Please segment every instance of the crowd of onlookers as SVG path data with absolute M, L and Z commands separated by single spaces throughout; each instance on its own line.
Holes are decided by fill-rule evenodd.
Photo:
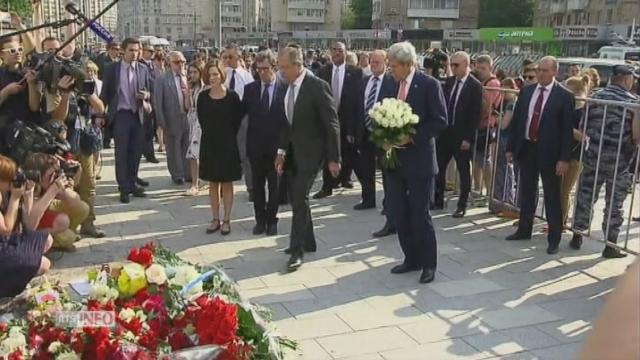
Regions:
M 287 119 L 285 74 L 278 64 L 277 52 L 262 47 L 256 53 L 231 44 L 220 51 L 199 50 L 188 63 L 183 53 L 131 39 L 110 43 L 101 54 L 84 53 L 70 44 L 60 50 L 61 40 L 50 36 L 37 41 L 29 35 L 0 38 L 0 161 L 0 272 L 13 274 L 0 287 L 0 297 L 16 295 L 34 275 L 45 273 L 52 263 L 43 255 L 52 248 L 71 252 L 81 237 L 105 237 L 105 233 L 95 226 L 96 183 L 100 178 L 101 149 L 115 147 L 116 175 L 121 203 L 129 203 L 132 197 L 145 197 L 149 183 L 137 175 L 141 158 L 158 164 L 157 153 L 166 153 L 168 171 L 175 186 L 186 186 L 184 195 L 195 196 L 207 187 L 213 216 L 206 233 L 230 234 L 234 182 L 244 177 L 257 219 L 253 234 L 276 235 L 278 205 L 291 201 L 287 174 L 278 172 L 274 165 Z M 533 171 L 514 158 L 512 119 L 536 108 L 523 109 L 517 91 L 556 85 L 558 65 L 553 59 L 537 62 L 525 61 L 518 77 L 504 77 L 488 55 L 472 57 L 462 51 L 450 55 L 438 49 L 425 52 L 416 68 L 440 80 L 448 106 L 449 124 L 436 140 L 440 173 L 434 184 L 431 210 L 445 209 L 445 194 L 459 183 L 459 201 L 453 217 L 465 217 L 469 202 L 478 203 L 474 193 L 488 194 L 490 211 L 502 217 L 518 218 L 525 192 L 537 191 L 538 183 L 526 184 L 521 174 Z M 570 152 L 562 155 L 567 167 L 558 170 L 558 222 L 564 228 L 572 218 L 574 230 L 588 230 L 593 198 L 605 183 L 607 215 L 603 224 L 608 240 L 615 243 L 622 223 L 622 204 L 631 188 L 640 135 L 638 111 L 592 104 L 587 110 L 583 97 L 637 103 L 637 78 L 629 67 L 615 67 L 609 86 L 600 90 L 598 71 L 571 66 L 562 87 L 572 94 Z M 306 51 L 302 62 L 305 70 L 326 81 L 336 97 L 341 136 L 342 170 L 334 180 L 333 169 L 324 169 L 322 189 L 312 197 L 319 199 L 330 196 L 337 187 L 353 188 L 352 172 L 363 185 L 362 202 L 354 206 L 356 210 L 375 209 L 375 173 L 380 155 L 368 138 L 370 129 L 365 110 L 370 104 L 371 79 L 387 75 L 387 54 L 382 50 L 352 52 L 339 42 L 326 51 Z M 56 52 L 54 76 L 47 77 L 33 59 Z M 397 221 L 385 205 L 386 224 L 375 236 L 395 234 Z M 529 219 L 520 217 L 519 230 L 512 239 L 530 238 Z M 577 184 L 574 217 L 570 212 L 570 195 Z M 622 257 L 620 251 L 607 246 L 604 257 Z M 582 237 L 577 231 L 570 246 L 580 248 Z M 536 163 L 535 178 L 540 171 L 546 194 L 548 185 L 543 172 Z M 34 147 L 46 138 L 48 147 Z M 30 142 L 28 134 L 42 135 Z M 68 69 L 78 69 L 83 78 Z M 458 172 L 449 164 L 453 158 Z M 556 233 L 555 223 L 549 233 Z

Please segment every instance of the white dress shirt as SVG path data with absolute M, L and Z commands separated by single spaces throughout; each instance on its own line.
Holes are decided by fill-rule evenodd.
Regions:
M 415 68 L 412 68 L 411 72 L 409 74 L 405 79 L 407 81 L 406 90 L 406 97 L 408 98 L 410 91 L 410 89 L 416 70 Z M 396 97 L 399 97 L 402 86 L 401 83 L 399 85 L 398 92 Z
M 233 89 L 238 95 L 241 101 L 243 98 L 245 85 L 252 83 L 254 79 L 250 72 L 243 68 L 239 67 L 235 69 L 235 88 Z M 226 78 L 225 85 L 228 89 L 234 69 L 227 67 L 225 70 L 226 74 Z
M 548 99 L 555 83 L 555 78 L 551 83 L 546 86 L 538 85 L 536 87 L 529 103 L 527 121 L 525 131 L 525 139 L 530 140 L 529 134 L 530 124 L 531 126 L 532 117 L 534 113 L 535 103 L 537 102 L 540 92 L 540 88 L 544 87 L 545 88 L 540 116 L 541 118 L 545 108 Z
M 288 102 L 290 96 L 294 96 L 294 103 L 296 102 L 300 91 L 301 86 L 307 74 L 307 70 L 304 68 L 302 72 L 294 82 L 295 87 L 292 95 L 290 89 L 292 88 L 288 87 L 286 92 L 284 101 L 285 107 L 285 112 L 288 119 L 290 119 L 290 123 L 294 122 L 292 118 L 293 114 L 289 114 L 287 107 Z M 278 149 L 277 154 L 285 156 L 286 152 L 286 149 Z
M 378 78 L 376 93 L 375 97 L 376 101 L 378 100 L 382 85 L 383 80 L 384 78 L 384 74 L 380 74 L 382 75 L 372 75 L 369 79 L 366 86 L 365 94 L 364 98 L 364 102 L 365 110 L 367 105 L 367 100 L 369 96 L 373 86 L 373 82 L 374 78 Z
M 333 94 L 336 101 L 338 103 L 340 98 L 341 99 L 345 75 L 345 71 L 346 67 L 345 63 L 342 64 L 338 66 L 336 65 L 333 66 L 332 80 L 332 83 L 336 72 L 338 73 L 338 94 Z M 332 85 L 332 89 L 334 88 L 334 84 L 330 84 Z

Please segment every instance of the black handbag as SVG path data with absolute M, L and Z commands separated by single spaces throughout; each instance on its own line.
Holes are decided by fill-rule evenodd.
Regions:
M 94 124 L 90 124 L 84 128 L 80 129 L 79 148 L 80 152 L 86 155 L 90 155 L 95 153 L 101 150 L 103 145 L 103 140 L 102 133 L 101 129 Z

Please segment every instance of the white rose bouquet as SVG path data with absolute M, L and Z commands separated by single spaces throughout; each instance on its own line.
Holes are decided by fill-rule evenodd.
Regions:
M 416 132 L 415 126 L 419 121 L 419 117 L 413 113 L 412 109 L 406 102 L 392 98 L 387 98 L 382 101 L 375 104 L 368 113 L 373 122 L 373 130 L 371 134 L 371 140 L 378 146 L 382 148 L 386 151 L 383 163 L 385 168 L 394 168 L 398 165 L 397 149 L 402 148 L 401 144 L 405 144 Z

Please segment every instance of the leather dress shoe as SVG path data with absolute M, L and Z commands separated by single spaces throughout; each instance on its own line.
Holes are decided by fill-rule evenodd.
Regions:
M 302 264 L 303 263 L 303 259 L 302 255 L 296 254 L 292 255 L 288 261 L 287 265 L 287 269 L 289 272 L 293 272 L 297 270 Z
M 421 269 L 419 266 L 411 266 L 403 263 L 401 264 L 396 266 L 391 269 L 391 273 L 394 274 L 402 274 L 407 273 L 413 271 L 417 271 Z
M 423 268 L 419 281 L 421 284 L 425 284 L 433 282 L 435 278 L 435 270 L 430 268 Z
M 303 251 L 306 252 L 314 253 L 317 251 L 317 247 L 314 243 L 314 245 L 304 245 L 303 247 Z M 290 255 L 292 254 L 291 248 L 288 248 L 284 250 L 284 252 L 285 254 Z
M 254 226 L 253 231 L 253 235 L 259 235 L 264 233 L 265 231 L 265 225 L 262 223 L 258 223 Z
M 160 162 L 155 156 L 150 156 L 145 158 L 147 162 L 157 164 Z
M 513 234 L 506 237 L 507 242 L 508 241 L 512 241 L 529 240 L 531 239 L 531 235 L 525 235 L 517 232 Z
M 353 189 L 354 186 L 353 183 L 349 182 L 344 182 L 340 185 L 344 188 L 347 189 Z
M 640 217 L 633 217 L 632 220 L 636 222 L 640 222 Z
M 615 248 L 607 246 L 602 253 L 603 258 L 613 259 L 618 258 L 623 258 L 627 256 L 627 254 L 622 252 L 619 250 Z
M 465 216 L 466 212 L 466 210 L 464 209 L 457 209 L 452 215 L 453 218 L 461 218 Z
M 580 250 L 583 242 L 583 238 L 582 235 L 578 234 L 574 234 L 571 240 L 569 245 L 570 247 L 571 248 L 575 250 Z
M 124 204 L 126 204 L 130 203 L 130 196 L 129 194 L 125 192 L 121 192 L 120 195 L 120 202 Z
M 396 234 L 396 230 L 387 224 L 385 224 L 385 226 L 380 230 L 372 234 L 374 237 L 379 238 L 389 236 L 395 234 Z
M 150 185 L 149 182 L 146 181 L 140 178 L 136 178 L 135 183 L 140 186 L 144 187 L 148 187 Z
M 434 203 L 430 206 L 430 210 L 434 210 L 435 211 L 440 210 L 444 210 L 444 204 L 438 203 Z
M 332 195 L 332 191 L 331 190 L 327 190 L 323 189 L 313 195 L 313 199 L 320 199 L 328 197 Z
M 372 209 L 376 207 L 375 203 L 367 203 L 363 202 L 354 206 L 354 210 L 363 210 Z
M 549 255 L 557 254 L 559 250 L 559 246 L 557 244 L 553 245 L 549 244 L 546 251 Z
M 185 183 L 184 179 L 180 178 L 176 179 L 174 179 L 173 182 L 175 185 L 184 185 Z
M 133 195 L 133 197 L 141 198 L 145 198 L 146 196 L 146 194 L 143 188 L 139 187 L 135 187 L 131 194 Z
M 272 224 L 267 225 L 266 231 L 266 235 L 269 236 L 273 236 L 277 235 L 277 225 L 276 223 L 272 223 Z

